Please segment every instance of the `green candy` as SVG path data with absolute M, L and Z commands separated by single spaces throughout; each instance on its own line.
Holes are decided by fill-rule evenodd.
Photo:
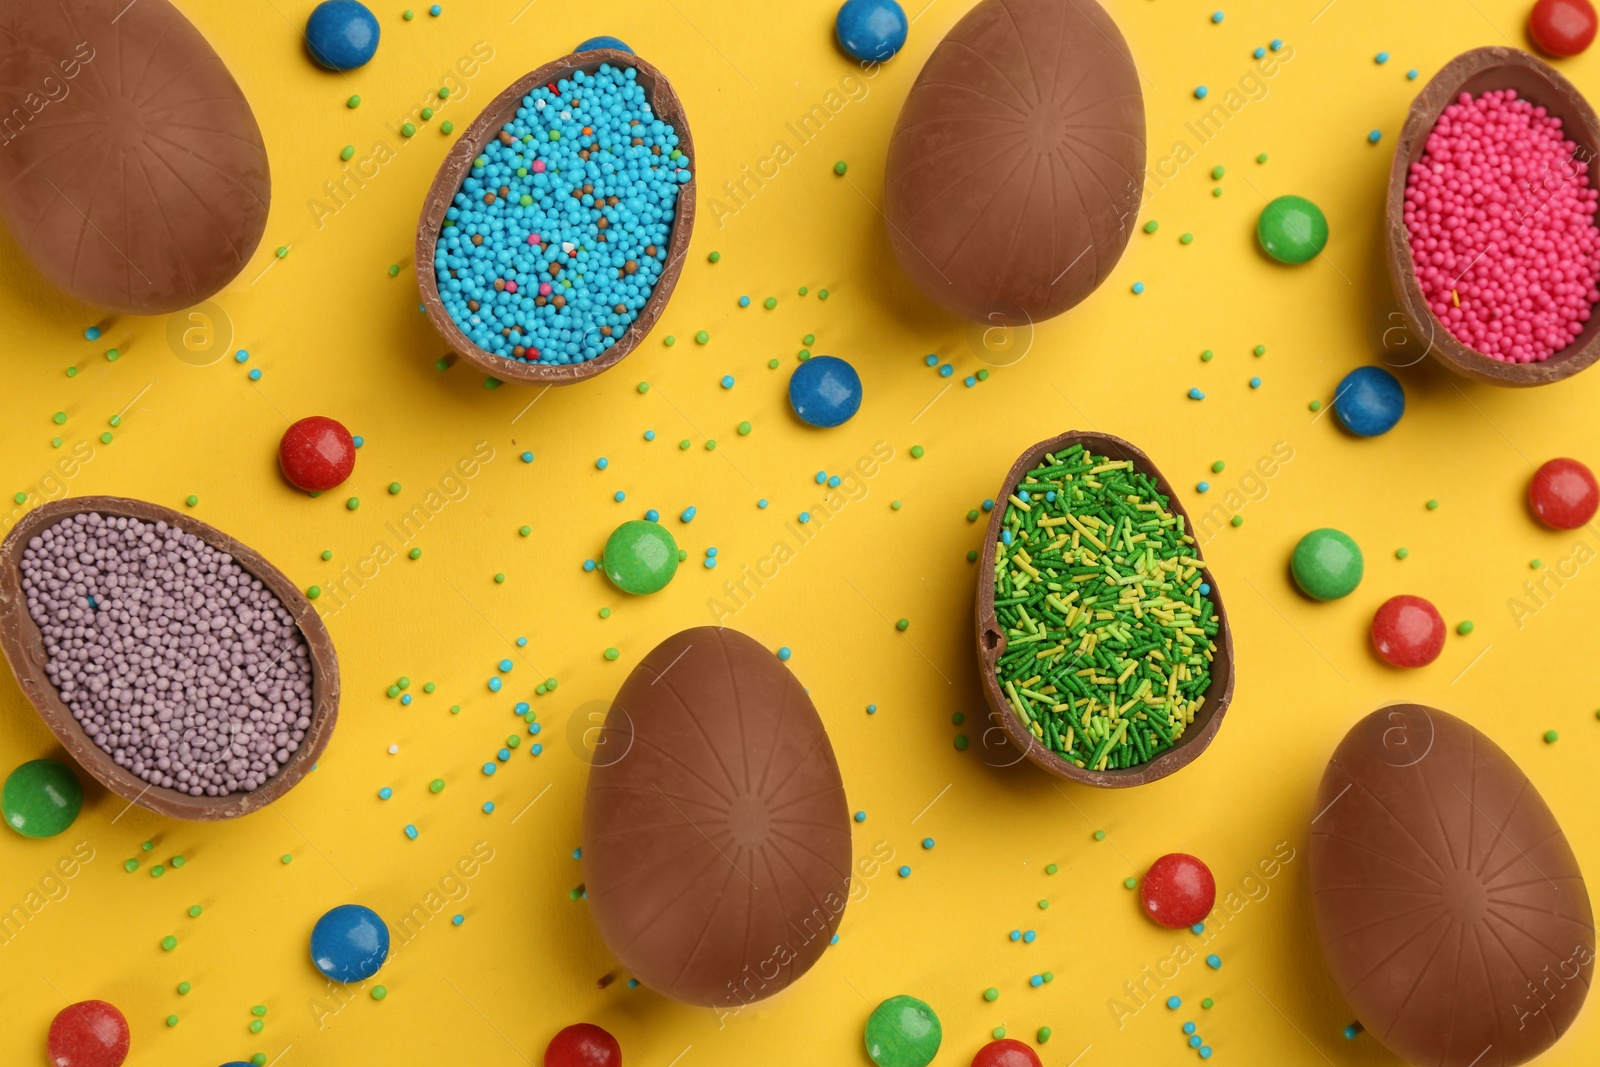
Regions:
M 1342 532 L 1331 528 L 1322 528 L 1306 534 L 1295 547 L 1291 562 L 1291 569 L 1295 581 L 1308 596 L 1324 601 L 1338 599 L 1351 593 L 1360 584 L 1364 568 L 1361 550 L 1354 540 Z
M 1305 263 L 1319 254 L 1325 247 L 1329 234 L 1327 220 L 1320 208 L 1310 201 L 1298 196 L 1286 195 L 1271 201 L 1262 211 L 1258 220 L 1257 234 L 1260 245 L 1268 255 L 1282 263 L 1294 265 Z
M 622 591 L 637 595 L 654 593 L 665 587 L 673 578 L 679 562 L 679 550 L 670 532 L 659 523 L 645 520 L 633 520 L 621 524 L 606 541 L 602 559 L 604 571 L 613 584 Z
M 938 1018 L 929 1005 L 913 997 L 898 995 L 885 1000 L 871 1013 L 865 1029 L 865 1041 L 868 1055 L 878 1067 L 926 1067 L 935 1057 L 942 1041 L 942 1029 Z
M 21 764 L 8 776 L 0 793 L 0 808 L 8 825 L 24 837 L 43 838 L 55 836 L 71 826 L 80 812 L 83 796 L 81 785 L 71 769 L 55 760 L 41 759 Z

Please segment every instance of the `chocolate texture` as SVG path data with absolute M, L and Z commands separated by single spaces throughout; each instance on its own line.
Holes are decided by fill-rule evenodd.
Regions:
M 1556 1042 L 1578 1015 L 1593 977 L 1594 925 L 1584 877 L 1556 818 L 1521 769 L 1490 739 L 1462 719 L 1423 705 L 1396 703 L 1360 720 L 1340 742 L 1325 772 L 1313 807 L 1308 862 L 1314 919 L 1332 976 L 1359 1022 L 1391 1052 L 1415 1064 L 1508 1067 L 1531 1060 Z
M 1140 204 L 1145 166 L 1145 121 L 1138 73 L 1127 45 L 1112 18 L 1093 0 L 983 0 L 956 24 L 931 55 L 910 91 L 891 139 L 885 176 L 884 211 L 894 252 L 910 278 L 930 299 L 961 316 L 990 325 L 1021 325 L 1053 317 L 1081 302 L 1109 276 L 1131 236 Z
M 646 986 L 679 1000 L 729 1011 L 780 992 L 817 962 L 837 929 L 851 891 L 850 823 L 841 776 L 821 719 L 798 680 L 767 648 L 732 629 L 703 627 L 680 632 L 651 650 L 625 681 L 609 712 L 593 757 L 584 808 L 583 866 L 590 909 L 605 941 L 620 962 Z
M 269 166 L 259 127 L 236 81 L 199 31 L 167 0 L 29 0 L 0 6 L 0 214 L 16 243 L 42 274 L 79 301 L 104 310 L 140 314 L 169 312 L 196 304 L 224 288 L 246 265 L 264 232 L 270 196 Z

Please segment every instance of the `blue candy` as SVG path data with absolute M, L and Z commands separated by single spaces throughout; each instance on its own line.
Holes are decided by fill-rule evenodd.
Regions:
M 1405 394 L 1399 381 L 1385 369 L 1374 365 L 1354 370 L 1340 382 L 1334 400 L 1334 409 L 1340 421 L 1351 433 L 1365 437 L 1381 435 L 1392 429 L 1402 417 L 1405 406 Z
M 575 48 L 574 52 L 582 52 L 600 49 L 613 49 L 633 54 L 633 50 L 624 42 L 617 37 L 606 35 L 598 35 L 582 42 Z
M 789 400 L 797 416 L 809 425 L 826 428 L 841 425 L 856 414 L 861 405 L 862 387 L 858 374 L 848 362 L 832 356 L 817 356 L 799 365 L 793 373 L 789 385 Z
M 306 23 L 305 38 L 310 55 L 321 65 L 331 70 L 346 71 L 361 67 L 372 59 L 377 49 L 380 32 L 379 23 L 370 10 L 358 0 L 326 0 L 314 9 Z
M 905 12 L 895 0 L 847 0 L 840 8 L 836 21 L 836 35 L 841 48 L 853 58 L 865 62 L 883 62 L 893 57 L 905 44 L 909 26 Z
M 389 930 L 381 918 L 372 910 L 360 905 L 348 904 L 333 908 L 317 921 L 311 935 L 310 948 L 312 963 L 329 979 L 343 983 L 361 982 L 375 975 L 386 960 L 390 944 Z

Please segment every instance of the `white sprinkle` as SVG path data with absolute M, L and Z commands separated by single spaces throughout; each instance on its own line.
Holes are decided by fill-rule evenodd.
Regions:
M 535 100 L 535 106 L 537 110 L 544 110 L 546 106 L 546 101 L 542 99 Z
M 399 750 L 399 746 L 396 744 L 391 744 L 388 748 L 388 753 L 392 755 L 397 754 Z
M 575 251 L 576 247 L 575 243 L 571 242 L 563 242 L 562 247 L 564 252 L 570 255 Z
M 560 116 L 563 120 L 570 121 L 573 116 L 569 110 L 563 110 L 560 114 Z

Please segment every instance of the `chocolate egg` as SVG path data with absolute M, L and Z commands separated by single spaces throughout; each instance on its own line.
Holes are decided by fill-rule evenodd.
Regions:
M 141 314 L 174 311 L 212 296 L 238 274 L 254 252 L 265 228 L 270 193 L 269 170 L 263 141 L 250 107 L 222 61 L 195 27 L 166 0 L 30 0 L 0 9 L 0 106 L 11 110 L 0 114 L 0 214 L 19 246 L 41 273 L 82 302 L 107 310 Z
M 585 799 L 582 858 L 588 901 L 603 939 L 624 967 L 649 988 L 689 1003 L 731 1010 L 779 992 L 810 968 L 827 948 L 851 893 L 850 821 L 840 773 L 820 717 L 799 682 L 772 653 L 744 634 L 725 628 L 701 627 L 680 632 L 654 648 L 629 676 L 616 696 L 599 737 Z
M 1080 302 L 1107 278 L 1130 238 L 1141 198 L 1145 165 L 1145 124 L 1138 73 L 1127 45 L 1112 18 L 1092 0 L 981 0 L 933 51 L 907 97 L 889 146 L 883 207 L 895 253 L 909 276 L 929 298 L 963 317 L 997 325 L 1019 325 L 1055 316 Z
M 1499 747 L 1468 723 L 1433 708 L 1403 703 L 1378 710 L 1355 725 L 1336 749 L 1322 780 L 1311 825 L 1309 871 L 1315 921 L 1333 977 L 1360 1023 L 1391 1052 L 1414 1063 L 1505 1067 L 1526 1062 L 1554 1044 L 1576 1018 L 1593 979 L 1594 923 L 1583 875 L 1559 824 L 1527 777 Z

